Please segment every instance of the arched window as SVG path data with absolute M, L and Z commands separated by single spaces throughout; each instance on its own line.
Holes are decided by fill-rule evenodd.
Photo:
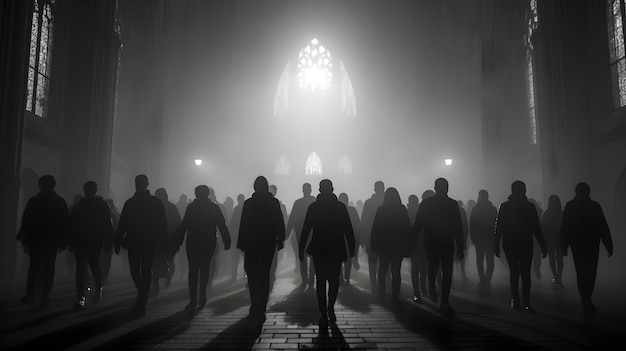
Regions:
M 333 66 L 331 54 L 315 37 L 306 46 L 300 50 L 298 57 L 298 72 L 297 77 L 300 88 L 309 89 L 313 91 L 317 89 L 324 90 L 330 86 L 333 77 L 332 66 Z
M 609 0 L 607 6 L 607 23 L 609 43 L 610 67 L 612 82 L 612 87 L 614 107 L 619 108 L 626 105 L 626 55 L 624 33 L 625 5 L 624 0 Z
M 306 162 L 305 169 L 305 175 L 322 175 L 322 163 L 320 158 L 314 150 L 308 157 Z
M 527 67 L 526 72 L 528 107 L 529 111 L 528 112 L 530 136 L 530 144 L 537 144 L 538 139 L 537 132 L 536 105 L 534 66 L 534 50 L 532 38 L 538 26 L 538 21 L 537 4 L 536 0 L 530 0 L 526 15 L 527 31 L 525 36 L 526 52 L 526 61 Z
M 352 163 L 348 156 L 344 154 L 339 161 L 338 168 L 338 173 L 341 175 L 351 175 L 353 172 Z
M 49 89 L 50 85 L 52 48 L 53 41 L 54 11 L 55 0 L 34 0 L 34 8 L 31 29 L 31 37 L 28 74 L 26 105 L 26 110 L 32 112 L 37 116 L 44 118 L 48 116 Z
M 275 174 L 278 175 L 289 175 L 290 171 L 290 167 L 289 163 L 287 159 L 284 155 L 281 155 L 277 161 L 275 165 Z

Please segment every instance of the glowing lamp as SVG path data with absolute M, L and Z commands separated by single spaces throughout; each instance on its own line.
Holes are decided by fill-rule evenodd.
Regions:
M 195 165 L 197 166 L 201 166 L 202 164 L 202 160 L 200 159 L 195 159 Z
M 448 159 L 450 158 L 444 160 L 446 166 L 451 166 L 452 164 L 452 159 Z

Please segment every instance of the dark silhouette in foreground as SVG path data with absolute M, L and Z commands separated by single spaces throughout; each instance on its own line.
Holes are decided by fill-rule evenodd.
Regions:
M 590 198 L 590 186 L 586 183 L 578 183 L 575 189 L 575 197 L 567 203 L 564 209 L 561 230 L 561 237 L 563 254 L 567 256 L 567 249 L 571 249 L 577 276 L 577 283 L 583 309 L 585 313 L 592 313 L 597 309 L 591 299 L 596 280 L 600 241 L 605 247 L 609 258 L 613 253 L 613 243 L 609 228 L 600 204 Z
M 452 279 L 453 266 L 455 257 L 460 260 L 464 258 L 464 248 L 463 231 L 459 207 L 457 202 L 447 196 L 448 190 L 448 181 L 442 177 L 435 180 L 435 195 L 422 201 L 412 228 L 413 241 L 417 240 L 423 229 L 424 245 L 429 260 L 428 277 L 430 299 L 435 303 L 439 302 L 435 284 L 437 275 L 441 266 L 442 275 L 440 308 L 442 313 L 448 316 L 453 316 L 455 312 L 449 304 L 449 298 Z M 410 246 L 415 248 L 415 243 Z
M 319 185 L 320 193 L 317 197 L 315 202 L 310 205 L 307 211 L 302 230 L 302 236 L 299 246 L 299 256 L 302 261 L 305 256 L 305 252 L 312 256 L 315 267 L 316 281 L 316 291 L 320 316 L 319 325 L 321 333 L 327 332 L 328 320 L 334 323 L 336 319 L 334 308 L 338 293 L 340 272 L 342 263 L 354 256 L 355 247 L 355 240 L 351 221 L 346 206 L 338 200 L 333 191 L 332 182 L 328 179 L 323 179 Z M 328 297 L 326 286 L 328 282 Z
M 372 295 L 378 293 L 378 282 L 377 278 L 378 268 L 378 256 L 371 250 L 371 231 L 375 215 L 378 208 L 383 202 L 384 198 L 385 186 L 382 181 L 376 181 L 374 185 L 374 194 L 364 202 L 361 217 L 361 243 L 365 248 L 368 262 L 370 283 Z
M 135 177 L 135 194 L 124 203 L 114 241 L 115 253 L 119 254 L 122 247 L 127 248 L 131 276 L 137 289 L 137 296 L 136 301 L 132 308 L 133 313 L 138 316 L 144 316 L 149 292 L 152 281 L 152 269 L 157 248 L 160 242 L 167 234 L 167 221 L 163 204 L 160 199 L 150 194 L 148 187 L 148 177 L 142 174 Z
M 385 282 L 388 270 L 391 270 L 391 303 L 397 307 L 401 304 L 399 298 L 401 283 L 400 271 L 404 256 L 409 257 L 412 252 L 410 244 L 411 225 L 406 207 L 402 203 L 400 196 L 396 188 L 390 187 L 385 192 L 384 202 L 378 209 L 376 213 L 372 228 L 371 245 L 372 249 L 379 257 L 378 283 L 380 300 L 383 301 L 386 295 Z
M 40 303 L 45 307 L 49 302 L 49 296 L 52 289 L 55 273 L 56 254 L 66 248 L 68 243 L 69 213 L 66 201 L 55 193 L 56 179 L 50 175 L 41 176 L 38 181 L 40 192 L 29 200 L 23 213 L 21 227 L 16 238 L 21 242 L 29 256 L 29 266 L 27 280 L 26 295 L 21 298 L 22 303 L 29 305 L 34 305 L 37 284 L 42 279 L 43 293 Z
M 186 249 L 189 271 L 188 283 L 189 289 L 189 302 L 185 309 L 191 311 L 197 307 L 204 308 L 207 301 L 207 286 L 209 282 L 210 266 L 217 244 L 217 231 L 218 228 L 226 251 L 231 246 L 231 238 L 223 214 L 218 205 L 209 200 L 209 187 L 205 185 L 200 185 L 195 188 L 196 198 L 187 208 L 181 224 L 177 232 L 178 245 L 181 246 L 187 234 Z
M 179 246 L 176 237 L 176 232 L 181 223 L 181 216 L 175 204 L 169 201 L 167 192 L 165 188 L 160 188 L 155 191 L 155 196 L 162 201 L 165 211 L 168 231 L 166 236 L 162 239 L 157 248 L 155 255 L 153 269 L 153 280 L 150 295 L 152 297 L 157 297 L 160 293 L 160 279 L 165 279 L 165 288 L 169 287 L 176 268 L 175 263 L 175 256 Z
M 355 252 L 352 258 L 347 260 L 343 264 L 343 268 L 340 275 L 340 283 L 344 283 L 350 285 L 351 283 L 350 279 L 353 266 L 357 271 L 360 267 L 358 259 L 358 250 L 360 243 L 359 229 L 360 227 L 360 220 L 359 215 L 357 209 L 353 206 L 349 205 L 349 196 L 345 193 L 341 193 L 337 199 L 345 205 L 347 209 L 350 217 L 353 229 L 355 240 Z
M 231 237 L 232 242 L 237 243 L 239 235 L 239 230 L 243 205 L 246 197 L 242 194 L 237 195 L 237 205 L 234 206 L 232 214 L 228 226 Z M 237 278 L 238 273 L 238 269 L 242 256 L 241 251 L 237 250 L 231 250 L 230 263 L 231 278 L 231 282 L 235 282 Z
M 521 181 L 514 181 L 511 187 L 511 194 L 506 202 L 501 205 L 498 212 L 495 231 L 494 252 L 496 256 L 500 258 L 500 243 L 502 239 L 502 245 L 510 271 L 510 278 L 511 300 L 510 305 L 512 309 L 519 309 L 523 306 L 526 311 L 531 312 L 535 311 L 530 302 L 531 278 L 531 271 L 533 259 L 533 236 L 539 242 L 543 259 L 547 254 L 546 244 L 542 233 L 537 210 L 534 204 L 528 201 L 526 195 L 526 185 Z M 519 288 L 520 277 L 522 284 L 522 305 L 520 305 Z
M 267 178 L 260 176 L 255 179 L 253 195 L 244 202 L 237 246 L 244 254 L 244 267 L 247 274 L 251 303 L 249 318 L 258 323 L 263 323 L 266 319 L 265 315 L 270 289 L 270 272 L 276 251 L 283 249 L 285 238 L 285 226 L 279 201 L 270 193 Z
M 77 298 L 74 307 L 84 307 L 86 302 L 85 293 L 85 284 L 86 272 L 88 265 L 95 281 L 95 289 L 93 293 L 93 303 L 99 303 L 102 297 L 103 283 L 103 276 L 100 261 L 101 255 L 111 255 L 111 246 L 106 247 L 107 252 L 103 252 L 104 242 L 112 243 L 113 230 L 110 207 L 102 198 L 96 195 L 97 191 L 97 184 L 91 180 L 83 185 L 84 196 L 78 203 L 73 206 L 70 213 L 71 227 L 70 246 L 74 253 L 76 264 L 75 278 Z

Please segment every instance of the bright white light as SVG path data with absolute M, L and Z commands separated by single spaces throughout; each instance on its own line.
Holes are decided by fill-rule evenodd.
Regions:
M 195 165 L 197 166 L 201 166 L 202 164 L 202 160 L 200 159 L 195 159 Z
M 448 159 L 450 158 L 444 160 L 445 164 L 445 165 L 450 166 L 452 165 L 452 159 Z
M 305 89 L 310 88 L 313 92 L 317 89 L 325 90 L 330 84 L 333 76 L 332 69 L 332 59 L 329 51 L 314 38 L 300 51 L 298 59 L 298 74 L 297 76 L 300 87 Z
M 321 159 L 315 151 L 313 151 L 308 157 L 306 162 L 305 169 L 305 175 L 322 175 L 322 166 Z

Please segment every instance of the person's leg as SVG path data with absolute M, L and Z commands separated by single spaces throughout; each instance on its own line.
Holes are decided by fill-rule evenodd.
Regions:
M 482 245 L 478 244 L 479 245 L 475 245 L 476 261 L 477 268 L 477 272 L 479 279 L 479 283 L 483 285 L 486 280 L 486 275 L 484 266 L 485 256 L 485 251 Z
M 309 288 L 313 288 L 315 283 L 315 266 L 313 263 L 313 259 L 310 255 L 306 254 L 305 255 L 306 266 L 308 266 L 308 272 L 307 277 L 308 275 L 308 280 Z
M 554 248 L 550 248 L 547 253 L 548 253 L 548 261 L 551 272 L 553 277 L 552 282 L 553 284 L 557 284 L 557 277 L 556 256 L 556 251 Z
M 342 264 L 342 261 L 338 260 L 329 260 L 327 264 L 328 297 L 327 307 L 328 315 L 329 319 L 334 322 L 336 318 L 334 310 L 334 306 L 337 299 L 339 287 L 339 277 Z
M 556 266 L 557 280 L 557 284 L 562 287 L 563 262 L 563 253 L 561 249 L 557 249 L 556 251 L 555 258 Z
M 344 280 L 348 285 L 350 284 L 350 280 L 352 265 L 352 260 L 349 258 L 348 257 L 346 261 L 345 261 L 343 266 L 344 268 L 343 273 L 344 271 Z
M 520 256 L 520 274 L 522 285 L 522 301 L 525 308 L 529 309 L 530 305 L 531 276 L 531 271 L 534 257 L 532 251 L 530 251 L 524 255 Z
M 198 279 L 200 267 L 200 263 L 202 260 L 202 254 L 199 255 L 191 250 L 187 250 L 188 262 L 188 280 L 189 298 L 190 302 L 189 303 L 188 308 L 192 308 L 196 306 L 197 302 L 198 283 Z
M 490 286 L 490 282 L 493 276 L 494 268 L 494 257 L 495 257 L 493 245 L 489 245 L 484 249 L 485 255 L 486 266 L 485 277 L 487 286 Z
M 436 281 L 439 270 L 440 258 L 437 253 L 430 250 L 428 253 L 428 279 L 429 293 L 430 297 L 433 302 L 438 302 L 438 295 L 436 289 Z
M 401 285 L 401 268 L 403 257 L 399 256 L 400 257 L 394 257 L 391 262 L 392 289 L 391 297 L 392 301 L 398 301 L 400 293 Z
M 505 253 L 508 265 L 510 270 L 510 282 L 511 300 L 512 298 L 511 305 L 512 308 L 520 308 L 519 290 L 520 268 L 520 260 L 518 256 L 514 251 L 506 251 Z
M 327 314 L 327 303 L 326 284 L 328 280 L 329 270 L 328 263 L 326 259 L 318 256 L 313 256 L 313 263 L 315 267 L 316 281 L 316 294 L 318 302 L 318 308 L 322 317 L 326 318 Z
M 250 315 L 252 316 L 256 315 L 259 303 L 259 290 L 260 286 L 259 275 L 259 269 L 260 255 L 256 252 L 248 250 L 244 254 L 244 269 L 246 273 L 248 282 L 248 286 L 250 297 L 251 302 L 250 311 Z
M 381 299 L 385 297 L 385 286 L 387 273 L 391 262 L 389 257 L 384 255 L 378 255 L 378 271 L 377 275 L 378 281 L 378 292 Z
M 260 254 L 259 271 L 259 311 L 258 309 L 259 317 L 264 321 L 265 319 L 265 314 L 270 291 L 273 284 L 273 280 L 271 280 L 272 270 L 273 263 L 276 255 L 276 250 L 271 250 L 271 251 Z
M 101 267 L 100 262 L 100 258 L 102 251 L 102 247 L 99 245 L 90 246 L 88 252 L 87 251 L 88 256 L 87 258 L 89 263 L 90 269 L 95 282 L 95 292 L 99 292 L 103 285 L 103 276 Z
M 411 279 L 412 287 L 413 291 L 414 301 L 420 300 L 421 293 L 420 292 L 420 286 L 419 281 L 420 277 L 419 258 L 414 254 L 410 257 L 411 263 Z
M 154 260 L 155 251 L 156 247 L 154 245 L 148 245 L 139 253 L 140 255 L 139 269 L 140 273 L 140 288 L 138 296 L 138 301 L 139 305 L 145 306 L 146 302 L 147 302 L 153 275 L 152 271 Z
M 449 250 L 442 249 L 440 258 L 442 270 L 441 296 L 441 305 L 449 305 L 449 298 L 452 280 L 454 261 L 454 247 L 452 247 L 447 249 Z
M 215 247 L 209 248 L 211 249 L 204 250 L 203 255 L 199 264 L 200 279 L 199 292 L 199 298 L 198 302 L 200 307 L 202 308 L 206 305 L 207 299 L 207 288 L 210 277 L 209 278 L 210 270 L 210 266 L 212 259 L 213 254 L 215 250 Z
M 75 276 L 76 296 L 78 300 L 76 306 L 80 307 L 84 306 L 85 300 L 85 271 L 87 263 L 87 255 L 82 247 L 74 247 L 75 265 Z
M 134 246 L 128 246 L 127 251 L 128 263 L 131 277 L 137 289 L 141 286 L 140 264 L 140 258 L 139 256 L 140 250 L 135 248 Z
M 378 268 L 378 255 L 373 252 L 369 246 L 366 249 L 367 257 L 368 261 L 369 275 L 371 286 L 371 292 L 375 294 L 378 290 L 377 274 Z

